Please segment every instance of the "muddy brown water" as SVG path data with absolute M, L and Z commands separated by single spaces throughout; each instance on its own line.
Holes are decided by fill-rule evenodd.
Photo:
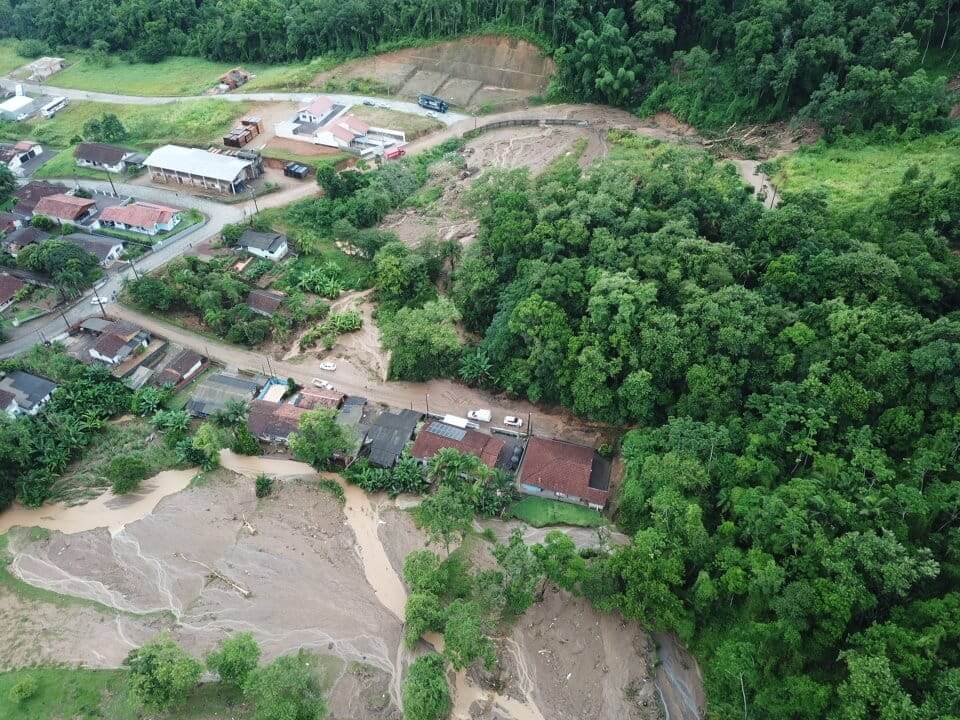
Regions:
M 312 478 L 322 477 L 336 481 L 343 488 L 345 495 L 344 513 L 348 525 L 355 535 L 364 574 L 382 605 L 403 622 L 407 592 L 391 563 L 377 532 L 378 525 L 384 521 L 380 519 L 378 505 L 374 505 L 370 496 L 358 487 L 345 482 L 340 476 L 328 473 L 317 473 L 310 465 L 292 460 L 242 456 L 225 449 L 221 453 L 221 465 L 228 470 L 251 477 L 264 473 L 279 479 Z M 511 720 L 546 720 L 530 696 L 531 687 L 526 693 L 528 701 L 522 702 L 482 688 L 470 682 L 464 670 L 456 675 L 453 716 L 457 720 L 470 720 L 473 703 L 498 707 Z M 440 653 L 443 649 L 442 636 L 431 633 L 425 638 Z
M 0 533 L 4 533 L 13 527 L 40 527 L 69 534 L 73 534 L 104 527 L 108 528 L 112 536 L 116 535 L 128 524 L 144 518 L 151 513 L 162 498 L 185 489 L 198 472 L 197 467 L 185 470 L 170 470 L 161 472 L 142 483 L 139 492 L 118 496 L 109 491 L 84 505 L 70 506 L 62 503 L 50 504 L 35 508 L 29 508 L 16 504 L 0 514 Z

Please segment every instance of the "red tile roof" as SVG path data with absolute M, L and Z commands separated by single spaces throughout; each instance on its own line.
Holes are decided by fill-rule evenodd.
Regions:
M 78 218 L 88 211 L 95 204 L 94 200 L 61 194 L 45 196 L 35 206 L 34 213 L 70 221 Z
M 417 436 L 410 453 L 413 457 L 423 460 L 431 458 L 442 448 L 452 448 L 464 453 L 479 457 L 484 464 L 493 469 L 497 461 L 499 455 L 505 444 L 503 439 L 468 429 L 455 428 L 440 422 L 435 421 L 426 424 Z M 463 435 L 463 439 L 459 439 L 435 432 L 431 428 L 439 429 L 449 434 Z
M 357 135 L 365 135 L 368 131 L 370 126 L 359 118 L 351 114 L 345 114 L 336 120 L 336 123 L 348 129 Z
M 278 310 L 283 301 L 284 296 L 278 293 L 264 290 L 251 290 L 246 299 L 246 305 L 255 311 L 269 316 Z
M 590 481 L 596 455 L 593 448 L 560 441 L 531 437 L 528 443 L 518 475 L 518 482 L 577 497 L 599 505 L 605 505 L 609 491 L 590 487 Z
M 111 359 L 116 358 L 119 351 L 125 347 L 128 341 L 118 335 L 112 334 L 102 334 L 92 349 L 100 355 Z
M 300 416 L 308 410 L 284 403 L 276 403 L 260 400 L 253 400 L 250 405 L 247 423 L 249 428 L 253 435 L 261 439 L 286 438 L 292 433 L 297 431 Z
M 56 195 L 63 193 L 67 190 L 67 186 L 41 181 L 33 181 L 15 191 L 14 196 L 16 200 L 15 208 L 18 212 L 26 214 L 32 212 L 40 199 L 47 196 Z
M 4 212 L 0 212 L 0 232 L 7 233 L 11 232 L 17 229 L 22 221 L 11 213 Z
M 104 221 L 117 222 L 137 227 L 148 228 L 153 228 L 160 224 L 169 223 L 178 210 L 169 207 L 145 202 L 138 201 L 124 206 L 116 206 L 105 208 L 99 218 Z
M 299 110 L 300 113 L 306 112 L 319 117 L 324 115 L 330 111 L 333 107 L 332 101 L 325 97 L 318 97 L 308 105 Z
M 305 409 L 314 409 L 318 407 L 339 408 L 346 396 L 341 392 L 334 390 L 322 390 L 314 388 L 304 388 L 296 402 L 296 406 Z
M 0 276 L 0 304 L 4 304 L 13 298 L 17 291 L 24 287 L 26 283 L 19 279 L 10 275 L 4 274 Z

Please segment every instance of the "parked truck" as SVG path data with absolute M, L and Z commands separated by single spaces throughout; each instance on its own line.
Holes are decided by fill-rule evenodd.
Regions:
M 444 113 L 448 111 L 449 107 L 448 103 L 439 97 L 425 94 L 420 94 L 418 97 L 418 104 L 422 107 L 439 112 Z

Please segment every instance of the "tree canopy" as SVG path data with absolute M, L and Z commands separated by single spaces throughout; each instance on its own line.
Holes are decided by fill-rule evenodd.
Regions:
M 57 46 L 84 45 L 101 57 L 108 50 L 151 63 L 169 55 L 184 54 L 231 62 L 285 62 L 331 54 L 345 56 L 369 52 L 403 37 L 407 42 L 466 34 L 496 25 L 537 41 L 558 59 L 560 88 L 580 98 L 652 110 L 666 108 L 693 122 L 720 125 L 740 118 L 767 119 L 800 110 L 831 127 L 862 128 L 878 123 L 926 128 L 942 122 L 947 110 L 944 80 L 921 68 L 936 52 L 955 51 L 960 41 L 960 23 L 955 22 L 957 0 L 884 0 L 866 5 L 856 0 L 774 3 L 752 0 L 732 5 L 703 0 L 681 3 L 674 0 L 605 1 L 557 0 L 449 0 L 439 3 L 422 0 L 290 0 L 149 3 L 142 0 L 18 0 L 0 5 L 0 32 Z M 317 177 L 335 194 L 341 187 L 325 168 Z

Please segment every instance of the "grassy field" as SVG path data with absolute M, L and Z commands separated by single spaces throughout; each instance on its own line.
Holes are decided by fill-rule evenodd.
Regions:
M 157 63 L 130 63 L 115 59 L 105 66 L 78 55 L 70 55 L 66 58 L 71 64 L 64 70 L 54 76 L 49 82 L 58 87 L 105 92 L 124 95 L 153 96 L 199 95 L 215 85 L 219 76 L 234 66 L 193 57 L 171 57 Z
M 858 139 L 840 141 L 832 145 L 821 143 L 801 149 L 776 163 L 772 181 L 780 192 L 811 190 L 824 190 L 838 208 L 843 210 L 871 204 L 883 197 L 899 184 L 906 170 L 915 164 L 924 172 L 931 172 L 939 179 L 946 177 L 958 158 L 957 149 L 960 145 L 960 128 L 943 133 L 930 135 L 919 139 L 870 144 Z
M 359 104 L 350 109 L 352 113 L 372 126 L 403 131 L 406 135 L 406 140 L 411 141 L 426 134 L 440 129 L 444 127 L 442 123 L 428 117 L 381 108 L 372 107 Z
M 208 683 L 200 686 L 191 693 L 184 704 L 169 712 L 161 713 L 145 713 L 128 689 L 125 670 L 98 670 L 63 668 L 30 668 L 0 674 L 0 717 L 4 720 L 91 720 L 105 718 L 112 720 L 171 720 L 175 718 L 185 720 L 242 720 L 251 716 L 251 708 L 242 702 L 242 696 L 236 691 L 216 683 Z M 17 706 L 7 704 L 7 696 L 13 685 L 27 677 L 31 677 L 37 682 L 37 691 L 33 697 Z
M 9 38 L 0 40 L 0 74 L 5 74 L 31 61 L 21 57 L 17 54 L 15 49 L 18 43 L 15 39 Z
M 222 136 L 250 107 L 245 103 L 234 103 L 221 100 L 210 100 L 152 106 L 110 104 L 90 102 L 74 102 L 52 119 L 32 119 L 23 123 L 4 125 L 0 134 L 7 139 L 29 138 L 53 147 L 68 147 L 77 136 L 81 135 L 84 124 L 89 120 L 110 113 L 117 115 L 129 133 L 124 144 L 145 149 L 171 142 L 201 145 L 210 142 L 219 142 Z
M 601 514 L 595 510 L 583 506 L 552 500 L 534 497 L 527 497 L 509 506 L 508 511 L 509 515 L 534 527 L 542 527 L 556 525 L 567 525 L 583 527 L 597 527 L 607 523 Z

